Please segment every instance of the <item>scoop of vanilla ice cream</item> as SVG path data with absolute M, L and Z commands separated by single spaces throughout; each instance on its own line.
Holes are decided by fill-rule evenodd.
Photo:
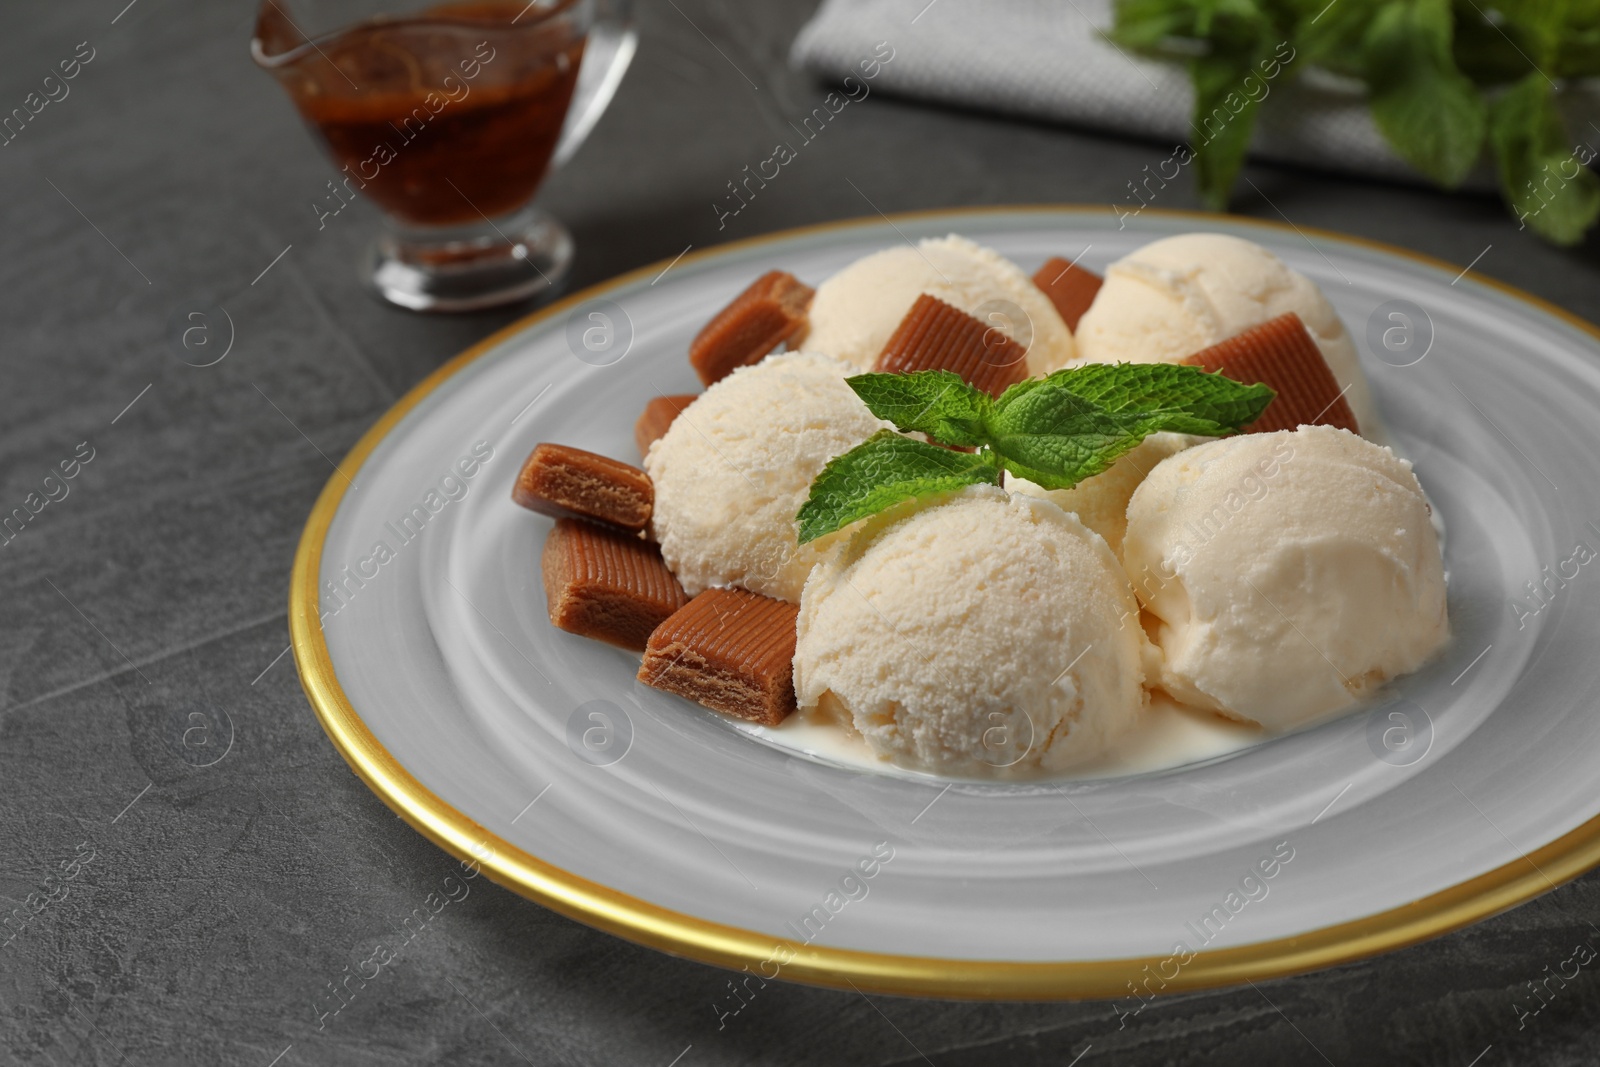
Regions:
M 797 603 L 806 577 L 827 545 L 825 539 L 798 546 L 795 515 L 808 496 L 811 482 L 829 460 L 890 425 L 874 417 L 843 379 L 850 368 L 822 354 L 806 352 L 771 356 L 755 365 L 741 368 L 714 384 L 678 415 L 645 456 L 645 468 L 655 484 L 652 530 L 667 564 L 691 597 L 711 586 L 735 586 Z
M 1158 464 L 1132 495 L 1123 547 L 1123 562 L 1140 598 L 1158 621 L 1153 634 L 1162 662 L 1158 684 L 1180 700 L 1281 730 L 1309 722 L 1358 701 L 1385 681 L 1415 669 L 1441 647 L 1448 635 L 1445 580 L 1440 547 L 1425 497 L 1408 461 L 1344 429 L 1304 425 L 1297 430 L 1236 436 L 1187 449 Z
M 927 293 L 971 314 L 1028 347 L 1027 368 L 1035 376 L 1061 367 L 1075 356 L 1072 334 L 1049 299 L 1019 267 L 998 253 L 957 235 L 886 249 L 857 260 L 819 285 L 809 311 L 810 328 L 805 347 L 832 354 L 868 371 L 919 295 Z M 1017 308 L 1026 321 L 1018 321 Z
M 1263 247 L 1232 235 L 1193 233 L 1159 239 L 1112 263 L 1093 302 L 1078 324 L 1075 339 L 1079 363 L 1172 362 L 1287 312 L 1297 313 L 1314 338 L 1347 399 L 1364 437 L 1382 442 L 1386 437 L 1356 350 L 1336 311 L 1315 284 Z
M 948 773 L 998 777 L 1069 766 L 1101 754 L 1145 708 L 1142 653 L 1147 646 L 1130 585 L 1102 539 L 1048 501 L 1008 494 L 996 486 L 973 486 L 917 510 L 867 525 L 814 570 L 805 587 L 798 619 L 795 682 L 801 707 L 821 707 L 847 716 L 875 753 L 897 764 Z
M 1137 487 L 1158 463 L 1182 450 L 1207 439 L 1184 434 L 1162 432 L 1148 436 L 1101 474 L 1085 479 L 1067 490 L 1047 490 L 1028 480 L 1006 473 L 1005 482 L 1007 490 L 1049 500 L 1065 511 L 1076 515 L 1083 524 L 1103 538 L 1114 553 L 1120 556 L 1127 520 L 1128 503 Z

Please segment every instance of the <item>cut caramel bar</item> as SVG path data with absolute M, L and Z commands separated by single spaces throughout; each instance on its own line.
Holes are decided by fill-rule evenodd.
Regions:
M 1076 331 L 1079 320 L 1089 307 L 1104 281 L 1101 276 L 1060 257 L 1051 257 L 1033 277 L 1034 283 L 1052 302 L 1070 330 Z
M 697 399 L 697 395 L 672 395 L 656 397 L 649 401 L 637 421 L 635 427 L 635 436 L 641 458 L 647 453 L 650 445 L 664 435 L 679 413 Z
M 1354 414 L 1324 357 L 1297 314 L 1289 312 L 1184 358 L 1180 363 L 1223 374 L 1245 384 L 1265 383 L 1278 393 L 1259 418 L 1243 430 L 1250 433 L 1292 430 L 1303 424 L 1325 424 L 1360 433 Z
M 686 594 L 662 560 L 658 547 L 627 533 L 580 519 L 564 518 L 557 521 L 546 542 L 541 562 L 550 620 L 557 628 L 642 652 L 652 631 L 688 602 Z
M 755 363 L 783 343 L 798 344 L 808 327 L 807 313 L 814 291 L 787 272 L 773 271 L 764 274 L 707 323 L 690 344 L 689 360 L 704 384 L 709 385 L 721 379 L 740 366 Z
M 696 597 L 651 633 L 638 676 L 645 684 L 686 697 L 714 710 L 767 725 L 776 725 L 796 709 L 792 667 L 796 644 L 797 605 L 738 589 L 709 589 Z
M 930 294 L 920 294 L 877 358 L 873 370 L 881 372 L 905 372 L 925 370 L 953 371 L 977 388 L 998 397 L 1008 386 L 1023 381 L 1028 375 L 1025 359 L 1026 349 L 998 330 Z
M 651 517 L 654 497 L 653 484 L 645 471 L 604 456 L 563 445 L 541 443 L 529 455 L 513 487 L 513 500 L 523 507 L 558 518 L 579 516 L 603 520 L 631 530 L 643 529 Z

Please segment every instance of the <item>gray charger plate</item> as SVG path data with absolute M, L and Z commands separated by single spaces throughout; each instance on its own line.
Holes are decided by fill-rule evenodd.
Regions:
M 574 918 L 667 951 L 783 979 L 890 992 L 975 997 L 1143 996 L 1304 971 L 1394 948 L 1476 920 L 1547 890 L 1600 862 L 1600 656 L 1600 563 L 1600 505 L 1588 488 L 1600 461 L 1600 331 L 1534 298 L 1439 262 L 1355 239 L 1220 216 L 1145 212 L 1123 227 L 1101 207 L 947 211 L 808 228 L 692 254 L 579 293 L 492 336 L 427 378 L 365 435 L 329 482 L 306 525 L 291 587 L 291 624 L 299 673 L 322 723 L 350 764 L 390 806 L 451 853 L 476 859 L 492 878 Z M 1349 326 L 1397 448 L 1409 455 L 1446 525 L 1453 641 L 1445 656 L 1387 690 L 1380 705 L 1206 764 L 1123 778 L 1019 784 L 939 783 L 839 766 L 754 739 L 715 714 L 636 683 L 637 656 L 554 630 L 546 618 L 537 557 L 551 522 L 510 504 L 510 487 L 524 456 L 547 439 L 631 460 L 633 420 L 653 395 L 698 391 L 684 349 L 700 325 L 763 270 L 783 268 L 814 284 L 857 257 L 898 242 L 959 232 L 1032 268 L 1057 253 L 1098 269 L 1150 239 L 1199 229 L 1237 234 L 1265 245 L 1321 286 Z

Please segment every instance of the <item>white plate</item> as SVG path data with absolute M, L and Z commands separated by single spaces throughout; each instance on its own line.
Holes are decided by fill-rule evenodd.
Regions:
M 578 294 L 491 337 L 420 384 L 366 435 L 330 481 L 308 523 L 292 580 L 291 621 L 300 676 L 327 731 L 358 773 L 396 810 L 453 854 L 477 856 L 492 877 L 565 914 L 668 951 L 788 979 L 906 993 L 1001 997 L 1121 996 L 1202 987 L 1311 969 L 1415 941 L 1525 900 L 1600 862 L 1599 565 L 1576 560 L 1600 549 L 1600 505 L 1589 487 L 1600 464 L 1600 333 L 1548 305 L 1447 265 L 1351 239 L 1216 216 L 1143 213 L 1124 229 L 1102 209 L 1041 208 L 936 213 L 807 229 L 686 256 Z M 1130 777 L 1051 784 L 942 784 L 843 768 L 753 739 L 717 715 L 636 683 L 637 656 L 554 630 L 546 615 L 537 559 L 550 522 L 509 503 L 519 462 L 546 439 L 634 460 L 633 420 L 652 395 L 698 391 L 684 352 L 698 326 L 762 270 L 785 269 L 814 284 L 862 254 L 908 239 L 960 232 L 1032 268 L 1056 253 L 1098 268 L 1153 238 L 1198 229 L 1231 232 L 1262 243 L 1320 284 L 1350 327 L 1397 446 L 1412 458 L 1446 525 L 1453 644 L 1441 660 L 1397 685 L 1380 706 L 1201 765 Z M 1405 301 L 1416 339 L 1399 353 L 1382 349 L 1390 302 Z M 456 465 L 475 450 L 493 455 L 466 479 Z M 1556 574 L 1542 608 L 1523 584 Z M 416 537 L 400 529 L 408 512 L 427 517 Z

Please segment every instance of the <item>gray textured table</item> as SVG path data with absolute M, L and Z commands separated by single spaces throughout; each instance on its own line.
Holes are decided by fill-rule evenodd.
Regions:
M 276 86 L 248 62 L 249 3 L 12 0 L 0 14 L 0 113 L 16 105 L 85 40 L 94 53 L 69 90 L 0 150 L 0 456 L 0 512 L 18 505 L 86 441 L 94 458 L 0 553 L 0 904 L 15 911 L 0 958 L 0 1063 L 78 1064 L 730 1064 L 1069 1063 L 1265 1063 L 1591 1063 L 1600 981 L 1587 970 L 1518 1024 L 1527 986 L 1596 935 L 1600 874 L 1449 937 L 1319 975 L 1161 1001 L 1120 1029 L 1109 1005 L 948 1004 L 772 985 L 719 1030 L 726 975 L 597 933 L 480 880 L 335 1016 L 329 986 L 423 901 L 453 863 L 391 814 L 347 769 L 311 715 L 286 651 L 286 577 L 302 522 L 336 458 L 414 381 L 516 313 L 424 319 L 380 306 L 362 290 L 352 266 L 375 221 L 370 207 L 355 205 L 317 231 L 312 205 L 330 174 Z M 822 220 L 888 211 L 985 203 L 1119 200 L 1126 180 L 1163 155 L 1158 147 L 873 98 L 852 111 L 720 232 L 713 205 L 729 181 L 822 93 L 782 61 L 808 5 L 679 2 L 644 6 L 642 51 L 611 113 L 543 199 L 578 236 L 577 286 L 698 246 Z M 1496 202 L 1260 167 L 1242 211 L 1389 240 L 1464 264 L 1486 251 L 1477 268 L 1600 320 L 1596 248 L 1563 254 L 1517 232 Z M 170 313 L 194 299 L 225 299 L 237 337 L 227 360 L 202 370 L 179 363 L 163 341 Z M 1188 189 L 1172 188 L 1168 206 L 1192 206 Z M 44 881 L 76 860 L 71 882 Z

